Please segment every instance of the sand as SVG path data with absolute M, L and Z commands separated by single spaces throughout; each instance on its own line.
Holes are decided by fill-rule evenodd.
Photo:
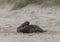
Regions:
M 40 8 L 40 6 L 35 4 L 30 4 L 25 7 L 17 10 L 11 11 L 10 9 L 12 8 L 10 6 L 6 6 L 2 8 L 1 6 L 0 9 L 0 42 L 59 42 L 60 40 L 60 16 L 59 12 L 60 14 L 60 9 L 57 7 L 50 7 L 44 8 Z M 17 27 L 21 25 L 21 23 L 25 22 L 23 21 L 29 21 L 32 23 L 30 24 L 35 24 L 40 26 L 42 29 L 47 30 L 47 32 L 43 33 L 30 33 L 26 34 L 22 33 L 17 33 L 16 31 Z

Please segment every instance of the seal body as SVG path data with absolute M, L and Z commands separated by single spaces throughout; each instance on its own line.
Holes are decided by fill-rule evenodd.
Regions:
M 43 32 L 47 32 L 38 26 L 36 25 L 28 25 L 30 26 L 26 26 L 23 31 L 23 33 L 34 33 L 38 32 L 42 33 Z

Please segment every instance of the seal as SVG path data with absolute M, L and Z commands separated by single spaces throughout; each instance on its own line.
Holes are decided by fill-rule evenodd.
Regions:
M 46 32 L 48 31 L 44 30 L 38 26 L 36 25 L 30 25 L 30 22 L 29 21 L 25 21 L 22 25 L 17 28 L 17 32 L 20 33 L 18 32 L 29 33 L 34 33 L 41 32 L 39 33 Z

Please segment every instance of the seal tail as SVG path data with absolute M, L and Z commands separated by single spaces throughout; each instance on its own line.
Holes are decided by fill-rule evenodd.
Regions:
M 47 30 L 43 30 L 38 32 L 41 32 L 39 33 L 47 32 Z

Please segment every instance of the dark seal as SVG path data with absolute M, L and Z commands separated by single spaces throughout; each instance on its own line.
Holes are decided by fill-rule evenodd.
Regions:
M 30 25 L 30 22 L 28 21 L 24 22 L 23 24 L 17 28 L 17 32 L 20 33 L 18 32 L 29 33 L 34 33 L 38 32 L 43 33 L 41 32 L 46 32 L 46 30 L 44 30 L 38 26 L 36 25 Z

